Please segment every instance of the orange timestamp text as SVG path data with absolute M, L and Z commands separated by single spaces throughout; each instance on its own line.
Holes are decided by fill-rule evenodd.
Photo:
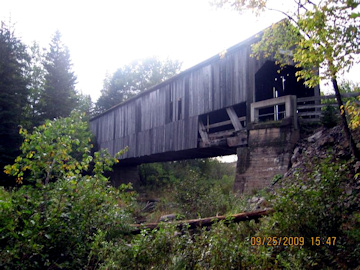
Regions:
M 251 237 L 250 240 L 251 245 L 258 246 L 281 246 L 279 245 L 286 246 L 303 246 L 305 243 L 305 238 L 303 237 L 296 237 L 292 236 L 286 237 L 278 237 L 272 236 L 274 237 Z M 311 245 L 317 245 L 315 246 L 324 245 L 335 245 L 336 241 L 336 237 L 311 237 Z

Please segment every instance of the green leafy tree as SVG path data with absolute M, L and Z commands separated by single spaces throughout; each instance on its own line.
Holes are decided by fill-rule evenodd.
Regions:
M 53 37 L 50 45 L 50 49 L 45 56 L 44 67 L 46 72 L 44 90 L 40 98 L 42 119 L 53 119 L 59 117 L 65 117 L 69 116 L 71 111 L 77 106 L 77 94 L 75 90 L 76 77 L 71 69 L 71 63 L 69 49 L 61 42 L 61 35 L 58 30 Z
M 251 9 L 258 14 L 266 10 L 275 10 L 280 12 L 286 16 L 286 19 L 270 28 L 265 31 L 260 42 L 253 46 L 254 54 L 259 57 L 264 54 L 267 56 L 272 56 L 282 65 L 293 63 L 300 69 L 297 73 L 298 79 L 305 79 L 305 84 L 311 87 L 318 85 L 321 79 L 326 79 L 331 81 L 337 99 L 339 111 L 340 112 L 343 105 L 338 84 L 338 80 L 339 76 L 350 69 L 356 61 L 356 57 L 360 52 L 360 24 L 359 1 L 351 0 L 327 0 L 314 2 L 309 0 L 298 0 L 294 2 L 289 10 L 279 10 L 272 6 L 275 2 L 260 0 L 216 0 L 215 2 L 220 6 L 225 6 L 230 5 L 237 10 L 240 11 Z M 341 119 L 346 137 L 349 142 L 353 154 L 358 160 L 360 157 L 359 152 L 353 140 L 345 115 L 341 114 Z M 321 72 L 318 71 L 320 67 Z
M 21 132 L 24 139 L 21 149 L 21 153 L 16 159 L 14 164 L 6 166 L 6 173 L 16 177 L 18 182 L 30 183 L 8 191 L 0 187 L 0 247 L 0 264 L 2 269 L 85 269 L 95 269 L 97 254 L 91 254 L 94 240 L 105 242 L 129 230 L 131 205 L 134 201 L 132 192 L 126 192 L 131 186 L 124 185 L 117 189 L 110 186 L 107 178 L 103 175 L 105 171 L 110 169 L 117 159 L 111 156 L 105 151 L 94 153 L 94 157 L 90 155 L 91 147 L 91 134 L 87 123 L 84 119 L 84 114 L 73 111 L 70 117 L 46 121 L 44 125 L 34 128 L 33 133 Z
M 174 61 L 170 60 L 162 61 L 154 57 L 141 60 L 137 60 L 128 65 L 126 65 L 116 71 L 112 76 L 108 76 L 105 78 L 103 88 L 101 92 L 102 93 L 96 104 L 96 110 L 98 114 L 124 101 L 157 84 L 162 82 L 175 75 L 180 71 L 181 65 L 180 61 Z
M 84 120 L 85 114 L 75 111 L 68 118 L 60 118 L 52 121 L 48 120 L 42 125 L 34 128 L 33 132 L 29 133 L 24 129 L 20 129 L 20 134 L 23 136 L 24 140 L 20 148 L 21 154 L 15 159 L 15 163 L 5 166 L 5 173 L 16 177 L 18 183 L 22 183 L 24 179 L 29 182 L 44 184 L 63 178 L 70 179 L 83 172 L 90 171 L 90 164 L 93 160 L 91 153 L 92 144 L 90 144 L 92 135 L 88 127 L 88 123 Z M 101 175 L 105 169 L 110 169 L 112 164 L 118 161 L 104 152 L 102 154 L 95 152 L 95 160 L 105 160 L 106 162 L 95 163 L 93 170 L 95 173 Z
M 2 182 L 4 183 L 3 167 L 7 164 L 13 161 L 18 153 L 18 149 L 21 143 L 21 138 L 18 133 L 18 126 L 24 123 L 24 109 L 27 103 L 27 99 L 29 91 L 27 87 L 28 81 L 25 75 L 27 62 L 29 61 L 29 55 L 27 54 L 25 45 L 14 35 L 14 31 L 10 28 L 6 27 L 3 23 L 0 29 L 0 169 L 0 177 Z
M 89 117 L 93 114 L 94 106 L 93 101 L 92 103 L 91 97 L 90 95 L 86 95 L 81 93 L 78 93 L 78 100 L 76 108 L 78 110 L 85 113 L 87 117 Z

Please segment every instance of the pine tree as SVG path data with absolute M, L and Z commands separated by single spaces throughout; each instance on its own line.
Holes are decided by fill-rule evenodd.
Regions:
M 43 64 L 44 60 L 44 56 L 38 43 L 34 42 L 31 47 L 29 47 L 30 62 L 29 62 L 27 70 L 27 75 L 29 82 L 29 90 L 28 103 L 25 109 L 26 111 L 25 115 L 26 117 L 24 125 L 26 129 L 30 130 L 34 127 L 39 125 L 42 121 L 40 113 L 41 107 L 40 99 L 42 94 L 44 90 L 45 77 L 45 70 Z
M 72 64 L 71 63 L 69 49 L 61 42 L 61 35 L 59 31 L 57 31 L 54 36 L 50 44 L 50 51 L 48 51 L 45 58 L 44 67 L 46 72 L 44 90 L 40 98 L 42 118 L 45 119 L 52 119 L 60 117 L 65 117 L 69 116 L 71 111 L 77 106 L 77 94 L 75 90 L 76 78 L 71 69 Z
M 26 68 L 29 61 L 29 57 L 26 51 L 26 47 L 14 34 L 13 30 L 7 27 L 3 22 L 0 31 L 0 175 L 1 183 L 4 184 L 5 177 L 3 173 L 3 167 L 8 164 L 13 162 L 15 157 L 18 155 L 18 150 L 21 143 L 21 138 L 18 133 L 19 129 L 18 127 L 23 123 L 26 104 L 27 104 L 28 90 L 27 86 L 28 82 L 26 76 Z

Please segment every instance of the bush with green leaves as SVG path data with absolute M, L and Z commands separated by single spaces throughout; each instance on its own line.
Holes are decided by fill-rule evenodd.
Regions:
M 118 190 L 110 187 L 103 173 L 117 160 L 104 153 L 95 153 L 93 158 L 89 157 L 91 147 L 88 136 L 84 136 L 89 145 L 78 143 L 75 136 L 89 134 L 86 128 L 70 134 L 66 133 L 69 123 L 76 123 L 79 115 L 74 114 L 72 120 L 59 119 L 45 124 L 43 131 L 35 128 L 34 132 L 46 133 L 46 136 L 23 133 L 25 137 L 21 158 L 6 168 L 7 172 L 31 184 L 9 191 L 0 188 L 0 268 L 7 269 L 176 269 L 356 269 L 360 263 L 360 188 L 353 160 L 344 160 L 330 148 L 326 158 L 309 160 L 296 170 L 278 181 L 281 185 L 270 197 L 275 211 L 272 215 L 261 219 L 259 223 L 247 221 L 236 224 L 229 219 L 215 224 L 210 228 L 190 230 L 185 226 L 180 230 L 171 224 L 163 224 L 155 230 L 143 230 L 139 235 L 131 235 L 129 226 L 131 207 L 134 199 L 131 193 L 124 192 L 127 186 L 123 186 Z M 203 177 L 198 171 L 185 170 L 187 177 L 176 186 L 176 201 L 187 216 L 203 216 L 230 210 L 234 206 L 229 196 L 225 196 L 224 189 Z M 251 237 L 286 237 L 304 237 L 305 245 L 293 246 L 251 245 Z M 330 244 L 313 245 L 310 237 L 336 237 L 336 243 Z M 41 160 L 41 149 L 54 153 Z M 45 142 L 49 146 L 36 147 L 40 142 Z M 59 127 L 65 139 L 59 139 Z M 69 128 L 81 127 L 78 123 Z
M 185 226 L 180 230 L 169 224 L 163 224 L 158 228 L 151 231 L 145 229 L 139 234 L 129 239 L 119 239 L 118 241 L 100 242 L 96 245 L 96 252 L 103 255 L 102 262 L 98 264 L 98 269 L 243 269 L 252 269 L 253 263 L 257 258 L 257 254 L 251 253 L 250 237 L 258 229 L 259 225 L 252 222 L 248 222 L 240 224 L 235 224 L 228 221 L 217 222 L 210 230 L 204 228 L 197 231 L 191 231 Z
M 219 181 L 212 181 L 201 176 L 196 172 L 191 170 L 187 170 L 187 177 L 179 181 L 174 185 L 175 197 L 175 202 L 186 218 L 207 217 L 211 216 L 222 215 L 231 210 L 236 200 L 235 195 L 228 188 L 228 183 L 219 183 Z M 226 176 L 223 180 L 229 180 Z
M 279 264 L 290 269 L 354 269 L 360 262 L 360 251 L 359 194 L 360 186 L 354 175 L 352 168 L 353 161 L 347 161 L 339 159 L 330 151 L 327 158 L 322 160 L 313 159 L 306 162 L 304 167 L 296 171 L 292 176 L 283 179 L 281 189 L 277 190 L 274 206 L 275 212 L 272 217 L 263 222 L 257 236 L 275 236 L 280 237 L 291 236 L 304 237 L 305 245 L 295 247 L 285 246 L 271 247 L 268 251 L 274 259 L 270 264 Z M 336 244 L 325 244 L 317 245 L 312 242 L 311 237 L 319 237 L 323 239 L 327 237 L 336 237 Z
M 248 221 L 237 224 L 231 222 L 231 219 L 217 223 L 210 228 L 206 228 L 189 231 L 186 226 L 179 230 L 172 225 L 164 224 L 159 228 L 152 231 L 144 230 L 138 235 L 126 239 L 122 238 L 115 241 L 98 242 L 96 246 L 96 252 L 104 257 L 98 265 L 99 269 L 116 269 L 120 268 L 131 269 L 356 269 L 360 263 L 359 182 L 354 178 L 353 161 L 345 161 L 338 158 L 329 151 L 329 158 L 321 160 L 309 160 L 301 170 L 295 171 L 293 175 L 285 177 L 278 181 L 283 185 L 276 190 L 272 197 L 275 213 L 269 216 L 262 218 L 259 223 Z M 304 237 L 304 245 L 251 245 L 251 237 L 259 237 L 263 239 L 269 237 Z M 311 237 L 336 237 L 336 242 L 330 245 L 325 243 L 318 245 L 312 243 Z M 200 189 L 196 188 L 191 193 L 201 195 L 197 193 Z M 192 182 L 188 182 L 183 185 L 197 185 Z M 182 194 L 184 201 L 189 198 Z M 195 200 L 193 195 L 190 200 Z
M 53 268 L 80 269 L 95 259 L 91 252 L 93 242 L 99 232 L 103 231 L 103 241 L 128 232 L 131 219 L 131 206 L 134 200 L 133 194 L 125 191 L 131 186 L 121 186 L 119 190 L 110 186 L 107 178 L 103 176 L 104 171 L 108 170 L 117 160 L 104 151 L 94 153 L 94 158 L 90 155 L 91 147 L 91 134 L 88 129 L 87 123 L 82 119 L 83 115 L 75 112 L 68 118 L 62 118 L 47 122 L 29 134 L 25 130 L 21 131 L 24 141 L 21 147 L 22 154 L 16 159 L 15 163 L 6 167 L 6 172 L 16 177 L 18 182 L 30 183 L 8 191 L 1 189 L 0 214 L 0 269 L 49 269 Z
M 338 112 L 337 114 L 336 108 L 330 105 L 327 105 L 322 109 L 321 122 L 322 125 L 327 128 L 331 128 L 337 125 L 339 121 Z
M 183 180 L 188 178 L 188 172 L 191 171 L 198 174 L 202 178 L 209 182 L 219 184 L 225 182 L 226 186 L 222 184 L 222 188 L 226 188 L 228 191 L 232 190 L 233 180 L 235 176 L 235 168 L 227 163 L 222 163 L 215 159 L 206 158 L 208 159 L 194 159 L 170 162 L 157 163 L 143 164 L 139 166 L 140 176 L 142 181 L 142 185 L 146 191 L 154 189 L 157 191 L 162 188 L 166 188 Z
M 91 141 L 92 136 L 87 123 L 84 119 L 85 115 L 78 112 L 73 112 L 70 117 L 57 119 L 53 121 L 48 120 L 42 125 L 34 128 L 33 132 L 30 134 L 24 129 L 20 128 L 20 133 L 23 137 L 23 142 L 20 148 L 21 153 L 15 160 L 14 164 L 5 166 L 5 173 L 16 177 L 17 182 L 21 184 L 24 179 L 28 182 L 46 184 L 53 180 L 64 178 L 70 178 L 78 174 L 83 171 L 88 171 L 92 161 L 91 150 L 92 146 Z M 102 159 L 105 166 L 108 159 L 111 164 L 116 159 L 111 159 L 108 154 L 107 158 Z M 95 171 L 101 172 L 102 168 L 95 168 Z

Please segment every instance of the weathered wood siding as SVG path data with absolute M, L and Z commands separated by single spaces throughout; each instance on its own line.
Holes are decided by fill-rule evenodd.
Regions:
M 254 75 L 260 64 L 250 57 L 250 44 L 255 40 L 253 38 L 229 49 L 224 58 L 216 56 L 176 76 L 161 84 L 150 89 L 91 120 L 91 128 L 96 136 L 99 147 L 108 149 L 112 155 L 127 146 L 129 150 L 121 159 L 141 157 L 149 155 L 198 148 L 198 116 L 207 113 L 244 102 L 252 102 L 254 89 Z

